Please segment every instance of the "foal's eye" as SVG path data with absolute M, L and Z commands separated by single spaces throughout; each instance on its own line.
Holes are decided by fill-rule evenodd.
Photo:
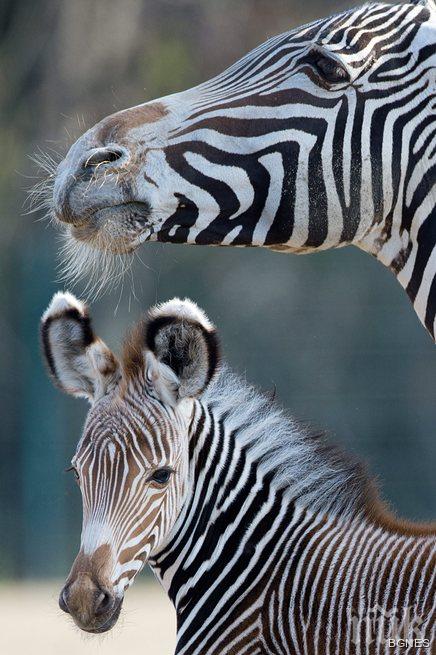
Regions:
M 172 471 L 173 473 L 172 469 L 164 468 L 160 468 L 162 469 L 156 469 L 152 474 L 149 479 L 160 484 L 165 484 L 169 481 Z

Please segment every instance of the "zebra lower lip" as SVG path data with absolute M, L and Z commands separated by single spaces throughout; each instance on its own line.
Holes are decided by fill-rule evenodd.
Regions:
M 148 223 L 150 214 L 150 208 L 148 204 L 149 203 L 134 201 L 113 205 L 103 206 L 95 209 L 89 216 L 88 220 L 91 220 L 99 222 L 102 220 L 118 218 L 141 225 Z
M 138 245 L 149 238 L 152 232 L 152 224 L 150 220 L 150 211 L 148 203 L 131 202 L 100 207 L 93 210 L 92 214 L 88 214 L 87 220 L 76 224 L 70 224 L 70 234 L 77 241 L 86 243 L 92 248 L 101 249 L 101 244 L 105 243 L 105 249 L 114 254 L 126 254 L 133 251 Z
M 79 229 L 83 227 L 94 223 L 98 228 L 98 224 L 109 219 L 113 220 L 118 218 L 133 224 L 140 225 L 148 224 L 150 213 L 150 207 L 147 202 L 130 201 L 128 202 L 111 205 L 103 205 L 84 212 L 73 216 L 71 212 L 60 214 L 56 212 L 56 219 L 61 223 L 66 223 L 71 225 L 71 227 Z
M 79 228 L 83 226 L 88 224 L 91 216 L 89 213 L 83 214 L 80 216 L 72 215 L 71 211 L 64 211 L 60 212 L 55 210 L 54 215 L 57 222 L 63 224 L 67 224 L 74 228 Z

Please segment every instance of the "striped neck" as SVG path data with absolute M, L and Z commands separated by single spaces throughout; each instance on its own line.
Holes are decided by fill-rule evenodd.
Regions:
M 165 545 L 148 561 L 173 603 L 177 614 L 177 654 L 192 655 L 231 653 L 273 653 L 316 652 L 334 654 L 338 643 L 345 644 L 344 653 L 368 652 L 373 634 L 355 651 L 353 642 L 360 637 L 359 620 L 380 611 L 380 618 L 393 602 L 400 620 L 416 607 L 423 635 L 431 638 L 433 617 L 430 572 L 435 553 L 431 529 L 415 529 L 376 519 L 368 514 L 372 488 L 362 469 L 326 446 L 321 437 L 308 436 L 270 402 L 225 370 L 201 403 L 197 401 L 190 430 L 190 480 L 182 511 Z M 327 647 L 320 649 L 324 636 L 319 627 L 326 626 Z M 326 615 L 340 617 L 336 626 Z
M 218 604 L 228 593 L 229 575 L 222 583 L 219 578 L 230 564 L 233 568 L 229 578 L 239 583 L 227 601 L 230 606 L 238 594 L 247 593 L 254 581 L 254 570 L 243 580 L 241 575 L 254 556 L 257 544 L 268 529 L 273 529 L 281 543 L 292 526 L 296 509 L 286 492 L 273 484 L 272 479 L 239 443 L 234 434 L 227 432 L 224 420 L 204 405 L 197 404 L 190 435 L 190 482 L 182 512 L 167 541 L 158 553 L 148 561 L 150 566 L 166 591 L 177 612 L 179 644 L 185 621 L 188 635 L 192 633 L 190 609 L 197 606 L 194 632 L 207 618 L 210 606 Z M 201 599 L 211 590 L 206 604 Z
M 314 434 L 298 425 L 270 400 L 223 367 L 221 372 L 202 401 L 196 401 L 190 429 L 189 481 L 182 511 L 170 535 L 160 549 L 148 562 L 166 590 L 180 615 L 186 606 L 208 586 L 209 575 L 212 582 L 217 570 L 223 569 L 236 553 L 246 552 L 248 558 L 266 526 L 274 524 L 277 535 L 289 536 L 289 528 L 295 513 L 329 515 L 333 521 L 365 520 L 369 503 L 373 496 L 372 484 L 361 466 L 326 442 L 323 434 Z M 248 525 L 259 526 L 258 537 L 254 526 L 251 535 L 245 532 Z M 201 585 L 194 573 L 198 567 L 202 570 Z M 239 523 L 241 528 L 229 531 L 229 527 Z
M 408 207 L 403 197 L 401 212 L 394 209 L 382 223 L 375 224 L 361 240 L 356 243 L 358 247 L 374 256 L 384 265 L 392 271 L 408 295 L 416 313 L 434 341 L 436 337 L 436 186 L 430 184 L 430 177 L 420 175 L 421 185 L 415 190 Z

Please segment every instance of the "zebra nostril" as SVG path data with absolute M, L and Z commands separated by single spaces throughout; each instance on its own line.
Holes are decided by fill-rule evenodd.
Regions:
M 95 604 L 95 609 L 94 611 L 96 616 L 100 616 L 109 612 L 112 610 L 115 604 L 115 599 L 113 595 L 109 591 L 101 589 L 97 592 L 97 596 Z
M 70 613 L 68 608 L 67 601 L 67 589 L 68 588 L 64 587 L 61 592 L 59 598 L 59 606 L 61 610 L 67 613 Z
M 95 149 L 87 153 L 87 155 L 82 161 L 82 167 L 84 170 L 91 169 L 107 164 L 117 165 L 121 164 L 121 161 L 125 162 L 128 157 L 128 153 L 127 150 L 119 146 L 114 145 Z

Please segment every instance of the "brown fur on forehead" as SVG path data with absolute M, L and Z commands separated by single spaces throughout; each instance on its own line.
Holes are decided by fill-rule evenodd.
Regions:
M 164 104 L 160 102 L 147 105 L 135 107 L 118 112 L 108 117 L 101 122 L 100 127 L 96 134 L 96 138 L 103 144 L 117 141 L 121 138 L 126 136 L 127 132 L 142 125 L 156 122 L 167 115 L 168 111 Z
M 151 462 L 152 458 L 152 451 L 156 449 L 161 441 L 165 449 L 164 455 L 168 455 L 169 448 L 165 448 L 166 444 L 166 439 L 156 439 L 156 428 L 160 431 L 170 429 L 162 422 L 154 407 L 152 415 L 147 410 L 147 398 L 143 398 L 143 407 L 131 403 L 126 389 L 122 395 L 117 391 L 112 396 L 101 399 L 89 412 L 82 444 L 82 449 L 91 441 L 95 446 L 104 447 L 109 443 L 113 444 L 117 452 L 122 450 L 123 446 L 128 448 L 136 440 L 145 458 Z

